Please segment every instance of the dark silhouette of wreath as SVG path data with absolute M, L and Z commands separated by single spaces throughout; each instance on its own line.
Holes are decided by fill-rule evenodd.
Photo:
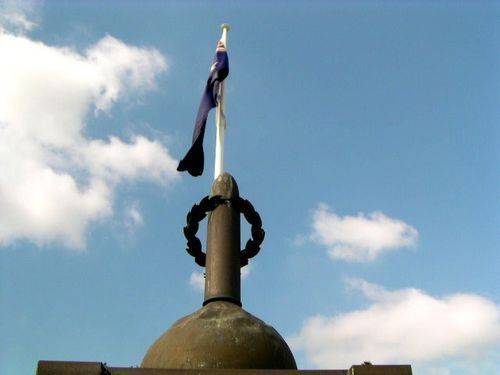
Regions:
M 242 213 L 246 220 L 251 226 L 251 237 L 247 242 L 245 247 L 240 253 L 240 265 L 242 267 L 248 264 L 248 260 L 258 254 L 261 245 L 265 236 L 265 232 L 262 227 L 262 221 L 258 213 L 249 201 L 240 197 L 236 198 L 224 198 L 220 195 L 216 195 L 211 197 L 207 196 L 202 199 L 199 204 L 195 204 L 188 213 L 186 219 L 187 225 L 182 229 L 187 240 L 187 246 L 186 251 L 193 257 L 198 265 L 204 267 L 206 263 L 206 254 L 202 250 L 202 246 L 200 240 L 196 236 L 199 226 L 199 222 L 203 220 L 208 214 L 220 205 L 227 204 L 233 207 L 237 212 Z

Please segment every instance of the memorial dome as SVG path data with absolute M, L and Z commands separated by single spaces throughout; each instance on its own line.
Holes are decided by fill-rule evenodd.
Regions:
M 192 314 L 180 319 L 168 330 L 150 347 L 143 360 L 141 367 L 145 368 L 196 369 L 208 368 L 257 369 L 296 369 L 297 367 L 292 353 L 284 340 L 275 329 L 249 313 L 234 303 L 222 301 L 213 301 Z

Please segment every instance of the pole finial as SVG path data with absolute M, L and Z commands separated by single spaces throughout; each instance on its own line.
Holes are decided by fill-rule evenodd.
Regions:
M 225 23 L 224 22 L 221 26 L 221 30 L 222 30 L 225 31 L 223 30 L 229 31 L 231 28 L 229 24 Z

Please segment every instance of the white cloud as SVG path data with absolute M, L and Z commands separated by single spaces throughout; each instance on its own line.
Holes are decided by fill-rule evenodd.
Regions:
M 110 36 L 106 36 L 96 44 L 86 51 L 86 59 L 95 67 L 97 67 L 97 78 L 102 80 L 106 83 L 100 86 L 100 91 L 96 101 L 96 108 L 99 110 L 106 110 L 126 89 L 150 89 L 155 87 L 155 79 L 158 72 L 166 68 L 166 63 L 164 58 L 157 50 L 150 48 L 140 48 L 127 45 L 120 41 Z
M 199 292 L 203 292 L 204 291 L 205 283 L 205 279 L 204 272 L 197 271 L 193 271 L 190 276 L 189 281 L 189 283 L 193 289 Z M 242 268 L 241 269 L 241 280 L 244 280 L 248 278 L 251 273 L 253 269 L 253 267 L 250 262 L 249 264 Z
M 143 179 L 168 184 L 176 178 L 176 162 L 160 142 L 136 134 L 127 142 L 111 135 L 107 140 L 87 138 L 85 129 L 87 116 L 95 115 L 102 119 L 117 100 L 132 94 L 154 88 L 156 77 L 167 69 L 165 58 L 155 49 L 130 46 L 110 36 L 106 36 L 82 53 L 69 48 L 50 46 L 23 36 L 10 34 L 4 30 L 0 30 L 0 185 L 0 246 L 23 238 L 41 245 L 59 241 L 70 248 L 84 249 L 88 223 L 113 215 L 114 193 L 119 183 Z
M 393 251 L 399 248 L 415 245 L 419 234 L 416 229 L 400 220 L 391 218 L 380 212 L 374 212 L 366 216 L 360 212 L 357 216 L 339 216 L 330 210 L 326 204 L 320 204 L 313 213 L 312 233 L 310 237 L 313 241 L 328 248 L 328 252 L 331 257 L 349 261 L 363 262 L 373 260 L 385 252 Z
M 28 0 L 0 0 L 0 32 L 3 30 L 8 30 L 17 33 L 23 33 L 28 32 L 38 25 L 31 19 L 34 17 L 35 10 L 41 5 L 42 1 Z
M 478 358 L 489 349 L 500 343 L 500 306 L 491 300 L 474 294 L 459 293 L 438 298 L 414 288 L 391 291 L 358 279 L 348 281 L 351 287 L 362 292 L 371 303 L 367 308 L 329 317 L 319 315 L 310 318 L 305 321 L 299 334 L 290 340 L 293 348 L 304 352 L 308 359 L 315 365 L 322 368 L 346 368 L 350 365 L 368 360 L 375 364 L 394 363 L 422 363 L 444 358 Z
M 254 267 L 253 264 L 255 263 L 248 263 L 245 267 L 241 268 L 241 279 L 244 280 L 248 278 L 252 272 Z
M 138 226 L 142 226 L 144 224 L 144 220 L 140 210 L 139 207 L 138 202 L 134 202 L 126 211 L 126 226 L 129 228 L 133 228 Z
M 205 279 L 204 272 L 197 271 L 193 271 L 190 276 L 189 280 L 189 284 L 193 287 L 193 289 L 197 291 L 202 292 L 204 291 L 205 281 Z
M 126 143 L 116 137 L 110 137 L 109 143 L 101 140 L 94 140 L 89 142 L 84 152 L 85 162 L 88 166 L 89 170 L 95 175 L 111 180 L 132 179 L 140 178 L 153 180 L 161 183 L 169 181 L 175 174 L 177 162 L 166 153 L 163 146 L 157 141 L 152 141 L 142 136 L 137 136 L 132 138 L 132 143 Z

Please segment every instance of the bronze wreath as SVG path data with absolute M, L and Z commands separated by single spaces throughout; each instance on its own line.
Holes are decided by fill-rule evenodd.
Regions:
M 259 215 L 249 201 L 240 197 L 228 199 L 218 195 L 211 197 L 207 196 L 202 199 L 199 204 L 195 204 L 188 213 L 186 219 L 187 225 L 182 229 L 187 240 L 187 246 L 186 251 L 195 258 L 195 262 L 204 268 L 206 261 L 206 254 L 202 250 L 202 246 L 200 241 L 196 236 L 199 226 L 199 222 L 203 220 L 208 214 L 221 204 L 231 204 L 234 209 L 242 214 L 251 226 L 251 237 L 247 242 L 245 247 L 240 253 L 240 265 L 242 267 L 248 264 L 248 260 L 258 254 L 261 245 L 265 236 L 265 232 L 262 227 L 262 221 Z

